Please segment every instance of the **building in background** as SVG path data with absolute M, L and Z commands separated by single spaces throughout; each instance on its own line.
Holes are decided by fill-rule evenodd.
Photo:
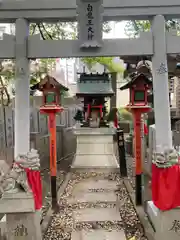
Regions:
M 13 24 L 7 24 L 1 23 L 0 26 L 0 39 L 2 40 L 3 39 L 3 35 L 4 33 L 9 34 L 14 34 L 15 32 L 15 25 Z

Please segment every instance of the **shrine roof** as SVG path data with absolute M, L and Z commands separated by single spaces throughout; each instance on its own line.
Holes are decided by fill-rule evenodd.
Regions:
M 136 84 L 136 82 L 143 79 L 145 83 L 151 86 L 152 86 L 152 82 L 145 74 L 141 73 L 139 74 L 133 75 L 131 80 L 120 88 L 120 90 L 124 90 L 129 88 L 133 86 L 132 85 Z
M 109 78 L 109 74 L 103 73 L 105 74 L 81 74 L 81 75 L 77 82 L 77 91 L 76 96 L 91 95 L 99 95 L 110 96 L 114 95 L 111 84 L 111 78 Z
M 63 85 L 53 77 L 52 77 L 48 75 L 46 75 L 44 79 L 43 79 L 38 83 L 37 83 L 30 87 L 31 90 L 37 90 L 42 91 L 42 86 L 46 84 L 47 81 L 51 81 L 49 82 L 57 86 L 61 89 L 65 91 L 68 91 L 69 89 Z

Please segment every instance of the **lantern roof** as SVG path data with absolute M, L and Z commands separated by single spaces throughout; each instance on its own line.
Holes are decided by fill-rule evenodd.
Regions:
M 141 82 L 144 81 L 144 84 L 149 84 L 147 85 L 152 86 L 152 82 L 145 74 L 141 73 L 139 74 L 133 74 L 130 81 L 121 87 L 120 90 L 124 90 L 130 88 L 135 84 L 139 83 L 141 80 Z
M 111 79 L 110 74 L 106 73 L 101 74 L 95 73 L 97 74 L 90 74 L 82 73 L 80 76 L 80 77 L 77 82 L 77 91 L 76 96 L 93 95 L 109 96 L 113 96 L 114 94 L 113 89 L 112 91 Z
M 53 84 L 51 85 L 55 86 L 61 90 L 68 91 L 69 89 L 63 85 L 53 77 L 52 77 L 48 75 L 47 75 L 38 83 L 33 85 L 30 89 L 33 90 L 37 90 L 41 91 L 43 90 L 43 86 L 48 83 Z

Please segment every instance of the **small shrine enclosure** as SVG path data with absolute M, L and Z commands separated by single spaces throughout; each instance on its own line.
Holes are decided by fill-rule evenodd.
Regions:
M 85 126 L 89 126 L 90 122 L 90 118 L 93 118 L 93 114 L 95 118 L 99 118 L 100 123 L 98 125 L 102 126 L 106 126 L 107 125 L 105 121 L 106 109 L 106 99 L 112 97 L 114 94 L 112 87 L 110 74 L 106 73 L 100 74 L 90 74 L 82 73 L 79 78 L 77 82 L 77 92 L 76 94 L 77 98 L 81 98 L 84 105 L 83 112 L 86 119 L 85 120 Z

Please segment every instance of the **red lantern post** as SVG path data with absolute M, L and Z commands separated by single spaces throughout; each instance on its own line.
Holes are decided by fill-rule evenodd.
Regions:
M 136 166 L 135 170 L 136 186 L 136 205 L 141 205 L 142 203 L 142 175 L 143 171 L 142 166 L 142 152 L 141 131 L 141 115 L 150 111 L 151 109 L 149 105 L 148 107 L 148 102 L 147 98 L 148 94 L 148 91 L 152 84 L 150 80 L 143 74 L 138 74 L 137 76 L 133 78 L 131 82 L 120 88 L 122 90 L 129 88 L 130 94 L 130 102 L 126 107 L 128 110 L 132 112 L 134 121 L 134 125 L 135 147 L 135 154 Z
M 63 109 L 60 105 L 60 88 L 59 84 L 54 78 L 47 76 L 46 76 L 44 80 L 39 84 L 40 88 L 43 93 L 43 104 L 40 108 L 40 113 L 48 115 L 48 126 L 50 137 L 50 164 L 51 184 L 52 208 L 55 209 L 57 206 L 57 190 L 56 185 L 57 165 L 56 142 L 56 114 L 62 111 L 63 111 Z

